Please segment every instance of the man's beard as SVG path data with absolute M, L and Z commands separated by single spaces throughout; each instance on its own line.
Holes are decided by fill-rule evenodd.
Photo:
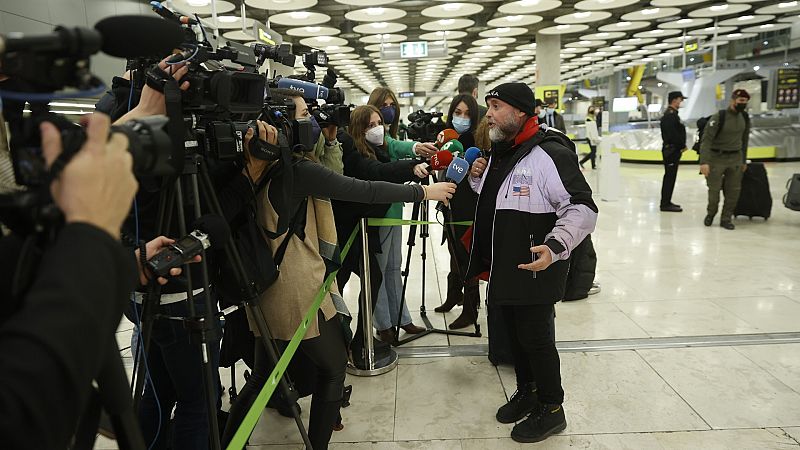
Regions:
M 492 142 L 500 142 L 509 140 L 517 134 L 521 127 L 512 116 L 507 122 L 496 121 L 494 127 L 489 129 L 489 137 Z

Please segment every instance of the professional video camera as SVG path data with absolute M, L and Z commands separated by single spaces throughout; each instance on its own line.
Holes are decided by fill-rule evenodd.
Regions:
M 424 142 L 431 142 L 435 141 L 437 136 L 444 128 L 444 123 L 440 118 L 444 115 L 440 112 L 432 113 L 419 110 L 408 115 L 409 124 L 408 127 L 408 137 L 413 140 Z M 434 117 L 437 121 L 433 122 Z
M 137 16 L 118 16 L 101 20 L 94 29 L 57 27 L 53 33 L 39 36 L 0 36 L 0 56 L 2 74 L 11 77 L 0 85 L 4 116 L 9 123 L 11 157 L 17 184 L 28 187 L 28 192 L 6 195 L 1 198 L 0 215 L 8 226 L 22 235 L 57 223 L 59 215 L 52 204 L 47 184 L 82 146 L 86 137 L 83 129 L 64 118 L 50 112 L 48 102 L 60 98 L 72 98 L 96 94 L 105 90 L 103 83 L 91 74 L 89 56 L 101 50 L 116 57 L 145 57 L 151 54 L 166 53 L 179 44 L 183 34 L 177 26 L 152 18 Z M 175 162 L 177 147 L 165 129 L 167 119 L 161 116 L 131 122 L 112 129 L 127 135 L 136 173 L 140 175 L 166 175 L 174 173 L 177 169 Z M 42 153 L 39 126 L 44 121 L 51 122 L 62 131 L 62 155 L 52 171 L 47 170 Z M 65 88 L 75 88 L 80 91 L 64 94 L 54 93 Z M 30 115 L 23 114 L 27 103 Z

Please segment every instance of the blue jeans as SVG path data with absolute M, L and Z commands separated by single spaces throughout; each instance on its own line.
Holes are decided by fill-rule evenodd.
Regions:
M 140 404 L 139 417 L 146 445 L 150 445 L 159 433 L 153 449 L 167 448 L 167 430 L 173 408 L 175 408 L 171 449 L 204 449 L 209 447 L 209 431 L 201 353 L 198 345 L 190 340 L 190 333 L 184 326 L 182 321 L 160 318 L 154 322 L 149 353 L 147 355 L 147 366 L 150 376 L 145 386 L 145 391 Z M 209 381 L 214 385 L 219 404 L 219 332 L 217 338 L 209 342 L 214 379 Z M 189 317 L 188 301 L 184 301 L 159 306 L 158 314 L 174 317 Z M 205 313 L 204 295 L 194 296 L 196 314 L 200 315 Z M 141 305 L 137 305 L 141 313 Z
M 393 226 L 389 227 L 380 227 L 379 232 L 382 253 L 376 255 L 383 277 L 373 315 L 374 321 L 374 327 L 378 330 L 385 330 L 397 325 L 398 314 L 402 297 L 402 279 L 401 275 L 402 253 L 402 226 Z M 412 323 L 407 304 L 403 303 L 402 315 L 399 326 L 404 326 Z

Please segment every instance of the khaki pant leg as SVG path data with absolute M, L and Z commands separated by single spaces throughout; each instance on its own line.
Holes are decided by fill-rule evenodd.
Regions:
M 709 161 L 710 172 L 706 179 L 708 188 L 708 197 L 707 214 L 710 216 L 715 216 L 718 210 L 720 197 L 720 193 L 723 183 L 723 176 L 725 168 L 724 164 L 716 157 L 712 157 Z
M 730 163 L 726 165 L 723 180 L 723 184 L 724 202 L 721 217 L 721 222 L 730 222 L 731 220 L 741 192 L 741 185 L 743 176 L 742 167 L 742 161 L 734 163 Z

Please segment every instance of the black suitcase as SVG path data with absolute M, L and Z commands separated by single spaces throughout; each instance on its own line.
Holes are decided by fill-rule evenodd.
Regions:
M 755 216 L 762 217 L 766 220 L 771 216 L 772 200 L 767 173 L 763 163 L 750 163 L 743 175 L 741 186 L 741 193 L 734 212 L 734 216 L 747 216 L 752 219 Z
M 787 183 L 787 193 L 784 195 L 783 200 L 784 205 L 788 208 L 796 211 L 800 211 L 800 173 L 795 173 L 792 177 Z

